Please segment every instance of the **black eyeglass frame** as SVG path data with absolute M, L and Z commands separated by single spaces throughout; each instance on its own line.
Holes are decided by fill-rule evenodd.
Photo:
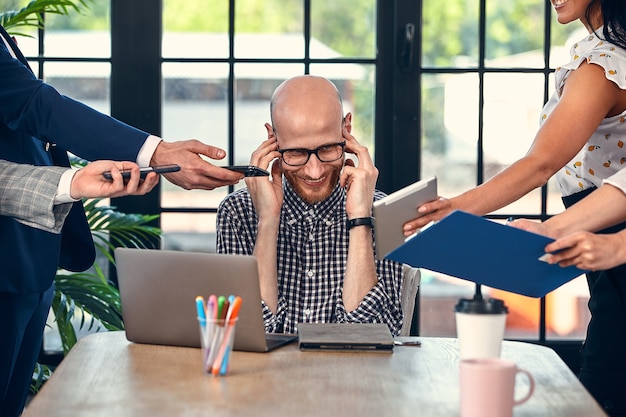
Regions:
M 313 150 L 302 148 L 279 149 L 278 151 L 281 155 L 281 158 L 284 163 L 290 166 L 303 166 L 307 164 L 312 154 L 315 154 L 319 161 L 324 163 L 336 161 L 343 157 L 345 153 L 345 149 L 346 141 L 322 145 L 317 148 Z M 341 146 L 342 150 L 341 155 L 334 159 L 330 160 L 322 160 L 317 152 L 323 148 L 329 147 L 330 146 Z M 305 152 L 307 153 L 307 158 L 303 163 L 294 165 L 295 164 L 290 164 L 284 160 L 284 152 L 294 151 Z

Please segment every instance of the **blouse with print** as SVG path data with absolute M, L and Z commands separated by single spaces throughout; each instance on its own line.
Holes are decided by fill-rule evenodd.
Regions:
M 626 166 L 626 110 L 620 114 L 603 119 L 599 126 L 576 156 L 557 173 L 557 179 L 562 195 L 568 196 L 589 188 L 601 186 L 603 179 L 607 178 Z M 570 52 L 571 62 L 556 69 L 556 91 L 544 107 L 541 117 L 542 124 L 554 109 L 560 99 L 560 95 L 569 74 L 580 66 L 582 62 L 592 63 L 601 66 L 605 71 L 606 78 L 614 83 L 621 89 L 626 89 L 626 50 L 600 39 L 594 34 L 589 34 L 582 40 L 573 45 Z M 602 33 L 601 27 L 596 33 Z
M 284 200 L 281 211 L 277 247 L 277 265 L 279 294 L 277 310 L 275 314 L 262 302 L 263 314 L 266 332 L 296 333 L 298 322 L 373 322 L 386 323 L 393 335 L 399 334 L 403 319 L 400 293 L 402 278 L 402 264 L 387 260 L 375 259 L 378 282 L 367 294 L 355 310 L 348 312 L 343 304 L 342 294 L 349 242 L 349 233 L 346 226 L 347 216 L 345 208 L 346 198 L 345 188 L 337 186 L 329 198 L 313 205 L 304 202 L 286 181 L 283 186 Z M 257 234 L 258 218 L 248 190 L 244 188 L 226 197 L 219 206 L 217 217 L 217 252 L 249 255 L 253 253 Z M 384 197 L 384 193 L 376 190 L 374 200 Z

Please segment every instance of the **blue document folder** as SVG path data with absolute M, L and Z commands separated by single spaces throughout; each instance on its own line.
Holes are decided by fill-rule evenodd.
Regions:
M 538 260 L 544 253 L 544 247 L 553 239 L 493 221 L 461 211 L 454 211 L 439 221 L 426 228 L 387 255 L 389 259 L 416 267 L 423 268 L 499 289 L 531 297 L 541 297 L 576 277 L 587 272 L 572 266 L 564 268 Z

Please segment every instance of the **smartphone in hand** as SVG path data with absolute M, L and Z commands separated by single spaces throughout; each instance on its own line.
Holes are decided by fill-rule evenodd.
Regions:
M 260 168 L 256 166 L 248 165 L 244 165 L 240 166 L 225 166 L 224 168 L 235 171 L 243 173 L 245 177 L 269 176 L 270 175 L 268 171 Z
M 180 166 L 173 164 L 169 164 L 171 165 L 166 165 L 143 167 L 140 168 L 140 179 L 145 179 L 148 173 L 153 172 L 158 174 L 174 172 L 180 171 Z M 120 172 L 122 176 L 125 180 L 130 178 L 131 170 L 121 170 Z M 104 171 L 103 174 L 104 178 L 108 180 L 112 180 L 112 177 L 110 171 Z

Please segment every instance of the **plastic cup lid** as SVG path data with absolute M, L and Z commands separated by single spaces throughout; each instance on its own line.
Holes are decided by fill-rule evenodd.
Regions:
M 473 314 L 507 314 L 508 310 L 503 301 L 503 300 L 491 298 L 487 299 L 477 298 L 472 299 L 460 299 L 455 306 L 455 312 Z

